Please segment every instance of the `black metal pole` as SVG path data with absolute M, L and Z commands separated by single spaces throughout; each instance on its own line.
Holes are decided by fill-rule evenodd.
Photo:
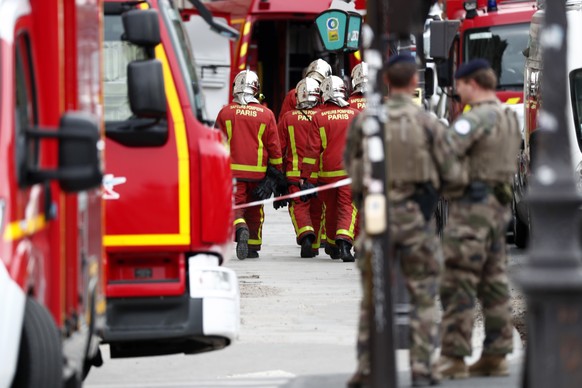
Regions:
M 368 248 L 371 252 L 372 282 L 372 309 L 370 320 L 371 383 L 373 388 L 397 387 L 397 379 L 392 292 L 392 274 L 388 222 L 388 209 L 387 200 L 388 196 L 387 175 L 384 148 L 383 94 L 383 83 L 382 70 L 387 50 L 387 44 L 385 0 L 367 0 L 367 22 L 373 33 L 373 39 L 370 47 L 365 50 L 364 56 L 369 68 L 369 89 L 367 93 L 367 102 L 366 117 L 363 124 L 363 130 L 365 137 L 365 152 L 369 165 L 366 202 L 377 201 L 378 211 L 383 211 L 384 226 L 374 234 L 369 233 L 371 217 L 364 214 L 364 223 L 369 241 Z
M 571 163 L 566 114 L 567 99 L 569 95 L 567 88 L 567 23 L 564 0 L 548 0 L 545 13 L 545 22 L 540 37 L 543 52 L 542 107 L 539 116 L 540 127 L 532 142 L 535 149 L 533 164 L 533 174 L 528 198 L 532 231 L 528 253 L 529 261 L 515 277 L 528 298 L 528 334 L 524 387 L 581 387 L 582 383 L 582 258 L 580 247 L 579 214 L 582 201 L 577 192 Z

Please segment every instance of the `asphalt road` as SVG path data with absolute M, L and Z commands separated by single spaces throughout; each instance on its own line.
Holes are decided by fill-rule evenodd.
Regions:
M 260 259 L 232 260 L 227 264 L 238 273 L 241 289 L 241 331 L 238 341 L 224 350 L 198 355 L 176 355 L 144 358 L 110 359 L 107 345 L 102 347 L 105 363 L 101 368 L 94 368 L 85 382 L 87 388 L 123 388 L 138 387 L 151 388 L 204 387 L 255 387 L 259 388 L 342 387 L 356 367 L 355 344 L 360 293 L 359 274 L 355 265 L 331 260 L 322 252 L 316 259 L 300 259 L 289 216 L 284 208 L 277 211 L 267 207 L 264 231 L 264 244 Z M 523 351 L 516 332 L 515 337 L 516 350 L 510 359 L 513 374 L 507 378 L 474 379 L 444 382 L 443 386 L 460 387 L 518 386 L 520 367 Z M 408 351 L 397 351 L 400 386 L 409 386 Z M 478 319 L 474 339 L 475 350 L 468 362 L 477 360 L 483 335 L 481 320 Z M 523 262 L 523 256 L 519 251 L 511 250 L 513 268 Z

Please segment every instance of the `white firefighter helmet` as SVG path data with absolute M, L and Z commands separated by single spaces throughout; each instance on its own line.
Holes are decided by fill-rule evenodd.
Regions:
M 363 93 L 366 91 L 366 87 L 368 80 L 368 66 L 366 62 L 361 62 L 354 67 L 351 73 L 351 77 L 352 87 L 353 92 L 359 92 Z
M 234 80 L 233 87 L 233 97 L 241 93 L 248 94 L 254 96 L 258 93 L 260 89 L 260 85 L 257 74 L 255 72 L 248 70 L 243 70 L 237 74 Z
M 316 105 L 320 100 L 320 96 L 321 92 L 319 82 L 312 78 L 306 77 L 298 82 L 297 87 L 296 85 L 297 107 L 299 109 L 310 108 Z
M 318 59 L 311 62 L 308 67 L 306 71 L 306 77 L 312 78 L 321 83 L 324 79 L 332 74 L 332 69 L 330 65 L 326 61 L 321 59 Z
M 324 79 L 321 85 L 322 98 L 324 102 L 331 101 L 342 107 L 349 105 L 346 99 L 347 95 L 346 86 L 344 82 L 340 77 L 332 75 Z

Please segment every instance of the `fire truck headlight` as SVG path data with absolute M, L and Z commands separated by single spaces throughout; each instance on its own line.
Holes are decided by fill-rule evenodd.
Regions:
M 188 259 L 189 282 L 190 294 L 191 298 L 202 298 L 212 296 L 228 297 L 238 292 L 238 284 L 236 276 L 232 270 L 218 266 L 218 258 L 210 255 L 196 255 Z M 210 264 L 209 260 L 203 259 L 202 261 L 200 256 L 208 256 L 207 259 L 214 258 L 214 263 Z

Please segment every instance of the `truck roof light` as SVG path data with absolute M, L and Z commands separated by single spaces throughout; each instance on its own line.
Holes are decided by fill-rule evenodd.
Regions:
M 488 0 L 487 5 L 487 11 L 490 12 L 494 12 L 498 11 L 497 2 L 497 0 Z
M 471 19 L 477 16 L 477 0 L 465 0 L 463 4 L 466 13 L 465 17 L 468 19 Z

